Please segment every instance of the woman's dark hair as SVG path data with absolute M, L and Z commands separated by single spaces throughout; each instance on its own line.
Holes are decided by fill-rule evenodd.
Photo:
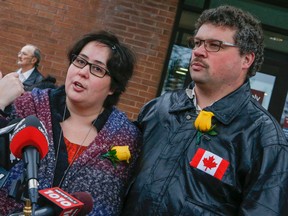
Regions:
M 90 42 L 95 41 L 99 42 L 106 45 L 111 48 L 111 54 L 107 62 L 107 69 L 109 70 L 111 78 L 111 84 L 110 88 L 115 92 L 113 94 L 108 96 L 104 102 L 103 106 L 107 108 L 116 105 L 119 100 L 120 95 L 126 90 L 127 83 L 132 76 L 136 59 L 134 54 L 129 48 L 124 45 L 120 43 L 117 37 L 111 33 L 104 31 L 95 32 L 91 33 L 85 35 L 76 42 L 69 51 L 67 56 L 71 65 L 72 62 L 73 54 L 78 55 L 84 47 L 84 46 Z

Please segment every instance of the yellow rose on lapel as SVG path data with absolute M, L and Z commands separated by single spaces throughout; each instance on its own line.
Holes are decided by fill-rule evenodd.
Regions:
M 127 161 L 125 162 L 129 163 L 129 159 L 131 158 L 131 154 L 129 148 L 129 146 L 125 145 L 127 146 L 116 146 L 112 147 L 109 151 L 101 155 L 101 158 L 104 159 L 109 159 L 112 163 L 112 164 L 116 169 L 116 163 L 120 162 L 121 161 Z
M 216 125 L 212 125 L 212 118 L 214 115 L 214 113 L 208 111 L 202 110 L 198 115 L 194 123 L 195 128 L 198 130 L 196 136 L 196 143 L 197 145 L 200 144 L 202 136 L 205 136 L 207 140 L 211 140 L 210 139 L 206 134 L 213 136 L 217 135 L 217 132 L 213 129 L 217 126 Z
M 131 156 L 129 149 L 129 146 L 115 146 L 110 150 L 116 150 L 116 157 L 117 157 L 119 161 L 127 161 L 125 162 L 129 163 L 129 158 L 130 160 Z
M 198 115 L 194 123 L 195 128 L 200 131 L 204 133 L 210 131 L 212 126 L 212 117 L 215 115 L 211 112 L 210 112 L 202 110 Z

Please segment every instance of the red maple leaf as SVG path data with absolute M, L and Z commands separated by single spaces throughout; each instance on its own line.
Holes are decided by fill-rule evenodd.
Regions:
M 210 156 L 209 158 L 204 158 L 203 161 L 205 168 L 206 166 L 205 171 L 207 170 L 207 168 L 211 169 L 217 166 L 217 163 L 213 161 L 215 160 L 214 156 Z

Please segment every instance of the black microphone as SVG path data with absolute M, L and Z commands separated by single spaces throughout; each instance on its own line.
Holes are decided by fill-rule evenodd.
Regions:
M 23 118 L 17 118 L 10 121 L 10 122 L 6 120 L 4 121 L 3 122 L 1 118 L 0 128 L 1 126 L 0 133 L 0 189 L 4 186 L 7 181 L 10 174 L 10 170 L 12 166 L 19 162 L 19 159 L 15 158 L 15 156 L 11 154 L 10 147 L 9 149 L 10 142 L 9 138 L 11 134 L 11 133 L 16 126 L 22 119 Z
M 0 157 L 1 158 L 0 165 L 0 189 L 3 186 L 7 179 L 9 173 L 6 169 L 7 157 L 7 151 L 6 147 L 7 145 L 8 137 L 7 137 L 3 135 L 1 137 L 1 132 L 2 128 L 7 126 L 8 122 L 7 120 L 3 118 L 0 122 Z M 3 168 L 4 167 L 6 168 Z
M 5 183 L 6 182 L 9 175 L 9 171 L 8 171 L 5 169 L 1 167 L 0 168 L 0 188 L 2 188 L 2 187 Z
M 78 214 L 78 216 L 85 216 L 89 214 L 93 209 L 93 199 L 91 195 L 89 193 L 85 192 L 74 192 L 76 193 L 72 193 L 72 197 L 73 196 L 77 199 L 84 203 L 84 205 Z
M 0 117 L 0 128 L 6 127 L 9 122 L 8 120 L 2 117 Z
M 1 120 L 0 123 L 0 135 L 7 134 L 13 130 L 16 126 L 22 119 L 23 118 L 17 118 L 10 121 L 10 122 L 5 119 L 6 120 Z
M 11 131 L 15 128 L 18 122 L 23 119 L 17 118 L 19 119 L 14 119 L 10 122 L 5 119 L 0 121 L 0 170 L 0 188 L 4 185 L 8 178 L 10 168 L 18 162 L 18 161 L 15 157 L 11 157 L 11 153 L 9 147 L 9 135 Z
M 25 171 L 26 177 L 25 175 L 25 180 L 27 181 L 29 196 L 31 203 L 37 203 L 38 197 L 38 180 L 37 182 L 39 164 L 39 160 L 43 158 L 47 154 L 48 150 L 48 142 L 47 133 L 45 128 L 42 122 L 35 116 L 31 115 L 22 120 L 17 124 L 11 137 L 10 148 L 13 155 L 18 158 L 23 159 L 26 170 Z

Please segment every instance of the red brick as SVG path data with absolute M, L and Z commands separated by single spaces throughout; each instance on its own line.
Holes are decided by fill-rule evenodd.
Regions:
M 164 62 L 166 57 L 179 0 L 159 0 L 155 1 L 147 0 L 112 0 L 107 3 L 107 0 L 83 0 L 79 1 L 69 0 L 49 1 L 51 0 L 35 0 L 25 1 L 8 0 L 1 1 L 0 8 L 1 17 L 0 20 L 0 38 L 1 42 L 0 59 L 1 71 L 5 74 L 17 69 L 16 61 L 18 52 L 24 44 L 31 43 L 37 45 L 40 49 L 43 55 L 43 59 L 40 64 L 39 68 L 43 74 L 56 76 L 58 86 L 64 83 L 68 64 L 66 53 L 74 41 L 84 34 L 92 31 L 104 29 L 115 33 L 119 39 L 134 51 L 137 57 L 137 64 L 135 68 L 135 72 L 127 87 L 127 92 L 121 96 L 118 107 L 124 111 L 130 119 L 136 119 L 140 108 L 147 102 L 155 97 L 161 77 Z

